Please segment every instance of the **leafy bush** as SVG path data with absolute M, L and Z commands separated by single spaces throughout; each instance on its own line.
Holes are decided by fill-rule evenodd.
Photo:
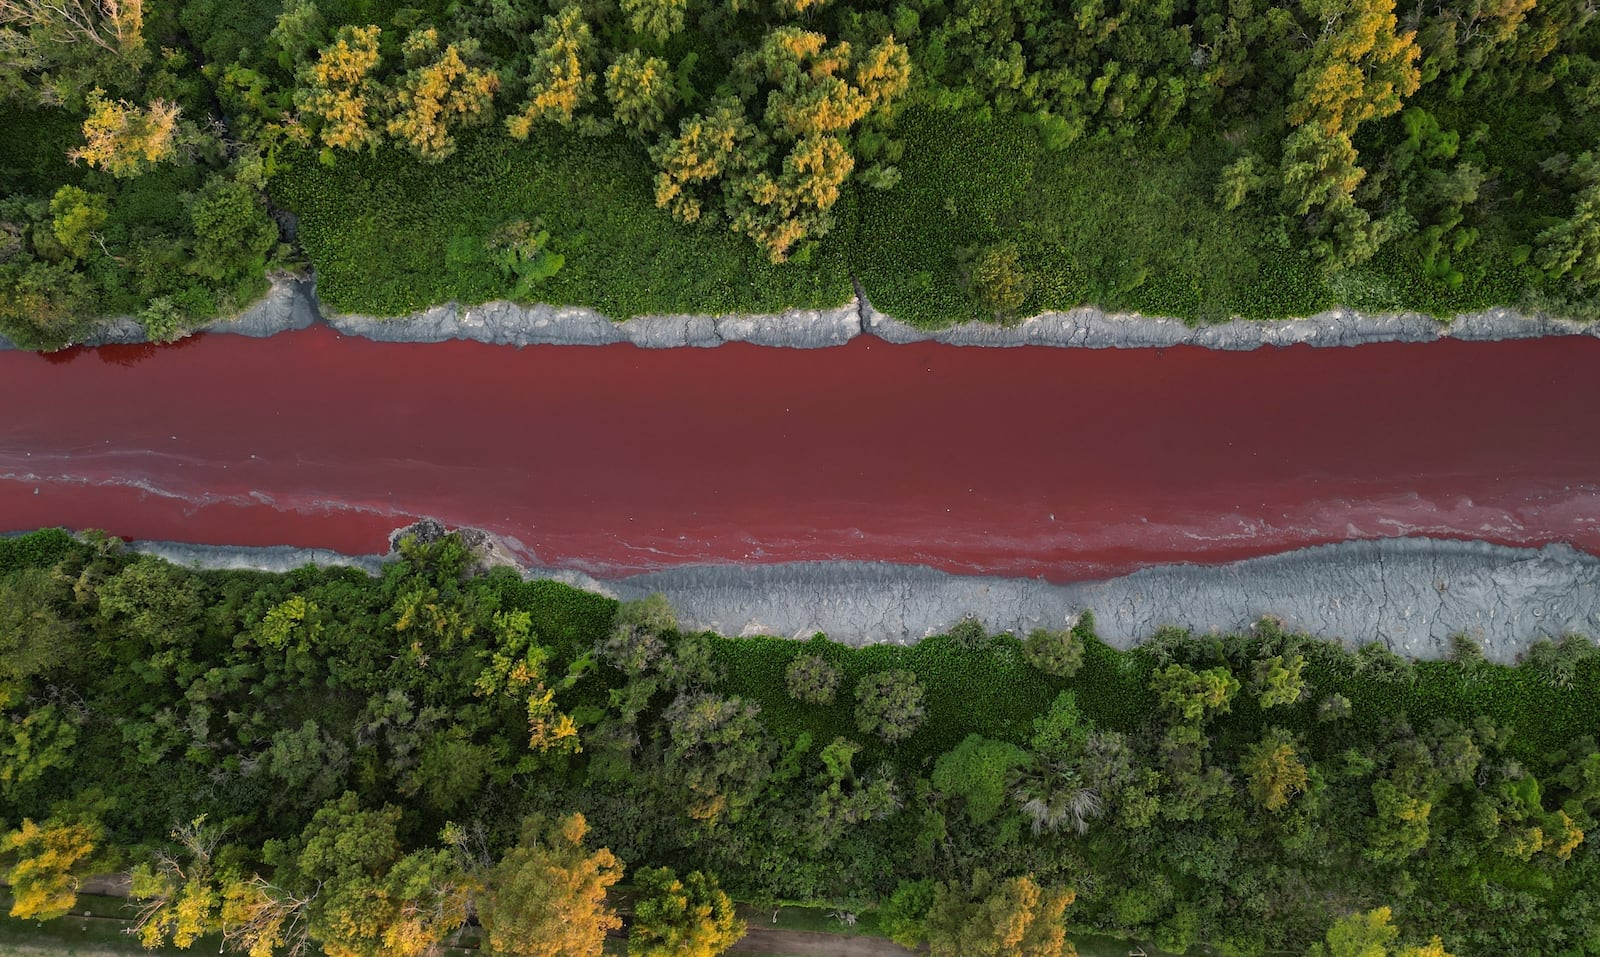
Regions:
M 814 705 L 833 705 L 836 690 L 841 676 L 840 670 L 818 655 L 803 655 L 794 659 L 786 669 L 785 678 L 790 695 L 797 700 Z
M 926 714 L 923 689 L 914 672 L 900 669 L 872 674 L 857 686 L 856 726 L 863 732 L 875 734 L 892 743 L 910 737 L 921 725 Z

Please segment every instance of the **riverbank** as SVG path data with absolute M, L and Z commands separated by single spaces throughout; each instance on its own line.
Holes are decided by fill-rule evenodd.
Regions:
M 1060 626 L 1087 610 L 1094 614 L 1097 634 L 1112 646 L 1128 649 L 1168 624 L 1201 633 L 1238 631 L 1269 615 L 1292 630 L 1358 645 L 1374 639 L 1409 659 L 1439 659 L 1449 655 L 1452 635 L 1464 632 L 1479 641 L 1489 659 L 1510 664 L 1532 643 L 1573 633 L 1600 635 L 1600 559 L 1563 545 L 1521 549 L 1465 541 L 1407 538 L 1332 544 L 1220 565 L 1165 564 L 1111 579 L 1057 585 L 1038 580 L 954 575 L 921 566 L 850 562 L 813 562 L 767 565 L 697 565 L 606 581 L 567 569 L 521 569 L 527 578 L 549 578 L 625 601 L 660 592 L 672 603 L 684 625 L 732 636 L 774 635 L 806 639 L 819 631 L 844 644 L 913 643 L 974 615 L 992 632 Z M 344 556 L 320 550 L 189 545 L 166 542 L 135 542 L 133 548 L 180 564 L 209 568 L 248 568 L 281 572 L 309 563 L 351 565 L 375 574 L 382 556 Z M 510 564 L 505 552 L 490 564 Z
M 810 349 L 841 345 L 861 335 L 896 344 L 923 342 L 1001 348 L 1033 345 L 1096 349 L 1189 346 L 1230 351 L 1302 344 L 1327 347 L 1384 342 L 1424 342 L 1448 339 L 1490 341 L 1558 336 L 1600 336 L 1600 324 L 1499 309 L 1459 315 L 1447 322 L 1419 313 L 1370 314 L 1338 308 L 1300 319 L 1233 321 L 1195 326 L 1174 318 L 1105 312 L 1091 307 L 1041 314 L 1007 325 L 973 322 L 936 329 L 915 327 L 875 309 L 858 286 L 856 298 L 831 309 L 797 309 L 776 313 L 721 316 L 690 314 L 633 317 L 619 322 L 589 308 L 499 301 L 470 306 L 448 303 L 406 316 L 382 318 L 322 310 L 312 281 L 275 278 L 266 296 L 234 318 L 219 320 L 197 331 L 263 337 L 324 322 L 340 333 L 378 341 L 415 343 L 469 340 L 501 345 L 602 345 L 630 343 L 641 348 L 713 347 L 736 342 L 775 347 Z M 130 344 L 146 341 L 142 326 L 125 316 L 113 321 L 83 345 Z M 0 336 L 0 350 L 15 347 Z

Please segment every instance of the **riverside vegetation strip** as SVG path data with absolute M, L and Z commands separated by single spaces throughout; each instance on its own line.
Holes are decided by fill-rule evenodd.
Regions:
M 135 315 L 153 339 L 170 338 L 260 296 L 268 271 L 310 263 L 334 309 L 388 316 L 448 302 L 549 301 L 624 316 L 680 312 L 769 313 L 843 303 L 854 275 L 877 306 L 919 328 L 1093 306 L 1196 320 L 1313 314 L 1329 306 L 1448 315 L 1497 305 L 1576 318 L 1590 316 L 1599 269 L 1596 56 L 1600 20 L 1579 0 L 1397 10 L 1390 0 L 1279 5 L 1196 0 L 1146 7 L 1085 7 L 1064 18 L 1045 5 L 667 1 L 601 6 L 429 0 L 414 6 L 346 1 L 71 0 L 0 8 L 9 57 L 0 66 L 0 106 L 9 134 L 0 145 L 0 331 L 31 349 L 83 340 L 102 316 Z
M 1590 954 L 1599 884 L 1586 835 L 1600 809 L 1600 755 L 1592 698 L 1600 689 L 1600 660 L 1586 638 L 1536 646 L 1517 668 L 1484 661 L 1471 641 L 1458 641 L 1449 660 L 1413 663 L 1372 645 L 1354 653 L 1262 623 L 1245 634 L 1196 637 L 1169 629 L 1127 652 L 1105 646 L 1086 617 L 1070 629 L 995 636 L 970 622 L 909 647 L 727 638 L 680 629 L 662 602 L 625 603 L 499 570 L 472 576 L 459 538 L 409 539 L 376 579 L 356 569 L 302 569 L 286 574 L 187 570 L 101 540 L 48 531 L 0 541 L 7 733 L 0 740 L 0 816 L 12 824 L 10 879 L 30 914 L 71 906 L 65 873 L 133 867 L 155 939 L 222 928 L 237 946 L 271 932 L 306 933 L 332 953 L 420 953 L 477 908 L 495 951 L 517 954 L 518 926 L 496 921 L 498 901 L 555 891 L 523 882 L 520 861 L 547 861 L 573 877 L 577 925 L 602 935 L 606 914 L 591 892 L 622 873 L 659 864 L 711 874 L 741 899 L 879 906 L 879 926 L 951 956 L 989 938 L 972 902 L 1015 917 L 1038 936 L 1026 953 L 1061 953 L 1059 916 L 1178 950 L 1201 940 L 1238 955 L 1292 949 L 1356 931 L 1423 944 L 1437 933 L 1453 953 Z M 523 827 L 529 814 L 561 828 Z

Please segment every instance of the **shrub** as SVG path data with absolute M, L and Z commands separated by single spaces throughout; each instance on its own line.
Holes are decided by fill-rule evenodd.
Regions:
M 879 926 L 894 941 L 904 947 L 911 949 L 918 948 L 925 938 L 925 918 L 933 902 L 936 884 L 930 879 L 911 881 L 901 880 L 888 901 L 878 912 Z
M 949 629 L 948 636 L 956 646 L 964 650 L 973 651 L 981 650 L 987 646 L 989 635 L 981 620 L 975 616 L 969 614 Z
M 1084 658 L 1084 642 L 1072 631 L 1039 628 L 1032 631 L 1024 642 L 1024 657 L 1030 665 L 1043 673 L 1062 678 L 1069 678 L 1076 674 L 1082 666 Z
M 855 714 L 857 727 L 863 732 L 875 734 L 892 743 L 904 740 L 920 728 L 925 716 L 924 691 L 915 673 L 908 670 L 896 669 L 871 675 L 861 681 L 856 691 L 858 703 Z

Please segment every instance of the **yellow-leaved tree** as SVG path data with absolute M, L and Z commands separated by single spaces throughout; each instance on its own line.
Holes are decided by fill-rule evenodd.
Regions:
M 468 62 L 476 57 L 477 45 L 472 41 L 446 45 L 441 52 L 437 30 L 429 28 L 412 32 L 405 40 L 402 50 L 408 70 L 395 86 L 395 110 L 386 130 L 422 160 L 439 163 L 454 153 L 456 145 L 450 129 L 476 125 L 490 118 L 493 98 L 499 87 L 499 78 L 493 71 L 471 67 Z
M 332 44 L 322 50 L 314 63 L 307 64 L 300 72 L 294 97 L 295 103 L 302 116 L 313 121 L 324 144 L 337 149 L 375 148 L 381 141 L 381 110 L 388 98 L 386 92 L 373 75 L 381 60 L 379 48 L 381 27 L 348 25 L 340 28 Z
M 16 855 L 16 860 L 7 877 L 13 899 L 9 915 L 23 919 L 48 920 L 63 916 L 69 912 L 76 901 L 79 879 L 78 871 L 90 858 L 101 836 L 101 828 L 97 822 L 51 818 L 40 825 L 25 817 L 18 829 L 0 838 L 0 853 Z
M 606 890 L 622 878 L 623 866 L 607 848 L 589 852 L 583 845 L 588 826 L 582 814 L 574 813 L 549 824 L 537 816 L 524 822 L 521 839 L 486 876 L 485 891 L 478 904 L 487 952 L 522 957 L 600 957 L 607 932 L 621 927 L 621 921 L 606 903 Z
M 532 36 L 534 51 L 530 73 L 526 77 L 528 96 L 517 114 L 507 118 L 507 129 L 515 139 L 527 139 L 535 122 L 553 122 L 564 126 L 572 123 L 578 111 L 595 99 L 594 87 L 597 76 L 593 63 L 599 49 L 580 5 L 569 4 L 556 13 L 545 17 L 542 28 Z
M 1303 8 L 1321 22 L 1321 32 L 1313 46 L 1310 64 L 1296 79 L 1288 109 L 1288 120 L 1295 126 L 1316 122 L 1331 135 L 1352 134 L 1360 123 L 1398 113 L 1404 97 L 1416 92 L 1420 83 L 1419 55 L 1415 31 L 1398 32 L 1393 0 L 1310 0 Z
M 157 163 L 175 156 L 180 107 L 174 103 L 157 98 L 144 108 L 124 100 L 110 100 L 98 86 L 88 96 L 89 117 L 83 123 L 84 145 L 69 152 L 69 159 L 88 163 L 121 178 L 138 175 Z
M 1324 941 L 1314 944 L 1309 951 L 1309 957 L 1454 957 L 1445 949 L 1441 937 L 1435 936 L 1427 943 L 1391 949 L 1390 945 L 1400 936 L 1400 929 L 1392 925 L 1392 910 L 1385 906 L 1368 911 L 1350 914 L 1335 921 L 1326 933 Z

